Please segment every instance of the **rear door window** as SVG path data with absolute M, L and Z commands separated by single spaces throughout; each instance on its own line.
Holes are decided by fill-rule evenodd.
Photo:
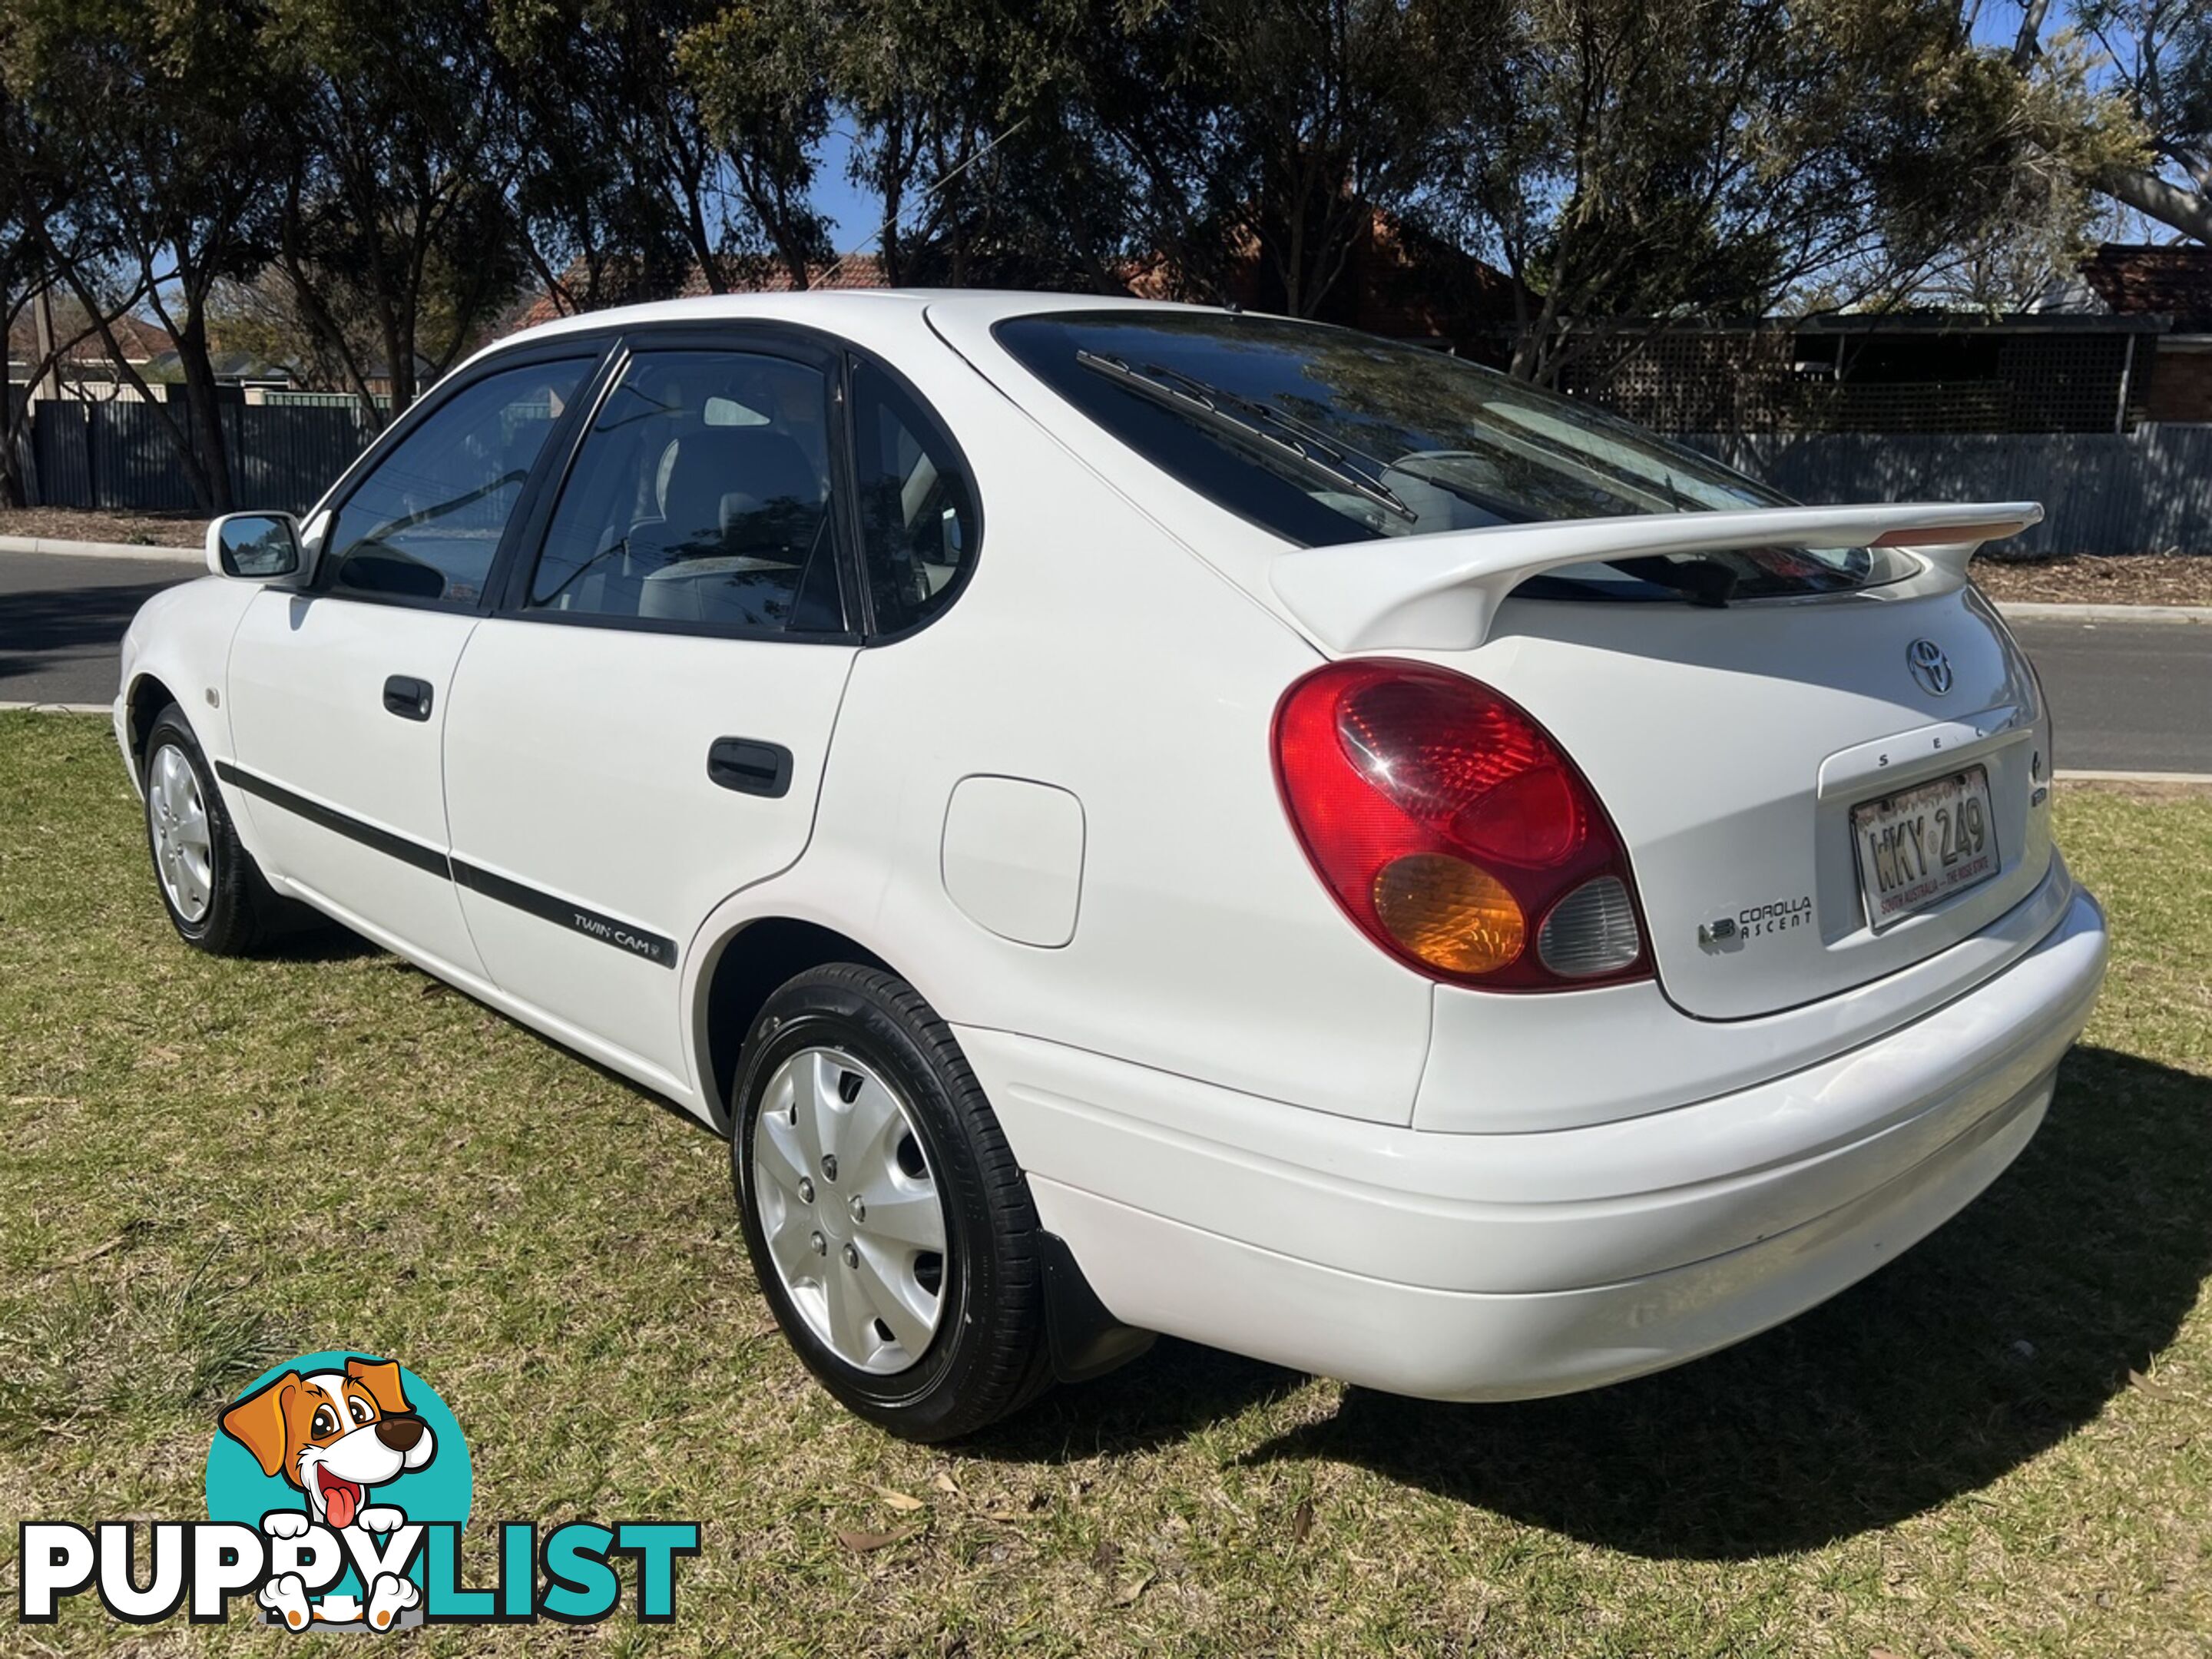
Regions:
M 527 609 L 550 615 L 720 631 L 836 632 L 846 626 L 839 592 L 829 439 L 830 378 L 822 367 L 782 356 L 741 351 L 646 351 L 633 356 L 600 404 L 556 503 L 527 592 Z

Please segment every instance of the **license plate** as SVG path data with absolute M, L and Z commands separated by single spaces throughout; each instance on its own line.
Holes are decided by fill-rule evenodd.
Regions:
M 1867 918 L 1876 933 L 1998 872 L 1999 859 L 1985 769 L 1978 766 L 1852 808 L 1851 825 Z

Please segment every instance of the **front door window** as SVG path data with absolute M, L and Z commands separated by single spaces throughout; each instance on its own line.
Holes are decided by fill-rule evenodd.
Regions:
M 547 435 L 593 365 L 588 357 L 528 364 L 484 376 L 446 399 L 391 449 L 347 497 L 325 541 L 331 590 L 340 594 L 372 594 L 472 608 L 481 595 L 506 526 Z

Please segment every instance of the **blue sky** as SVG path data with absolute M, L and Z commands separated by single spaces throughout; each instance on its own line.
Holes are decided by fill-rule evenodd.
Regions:
M 2017 36 L 2023 10 L 2018 0 L 1986 0 L 1978 13 L 1972 33 L 1973 40 L 1984 45 L 2009 46 Z M 2047 35 L 2063 24 L 2065 6 L 2055 6 L 2042 31 Z
M 818 163 L 814 191 L 816 203 L 831 222 L 830 243 L 840 253 L 858 251 L 865 240 L 872 249 L 880 208 L 850 184 L 846 171 L 853 145 L 850 128 L 840 127 L 817 150 Z

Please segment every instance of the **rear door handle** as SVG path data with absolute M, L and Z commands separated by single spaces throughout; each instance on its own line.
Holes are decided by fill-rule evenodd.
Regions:
M 772 799 L 783 797 L 789 789 L 793 762 L 791 751 L 780 744 L 727 736 L 713 741 L 708 751 L 707 773 L 711 781 L 726 789 Z
M 383 703 L 387 712 L 405 719 L 420 721 L 428 721 L 433 708 L 433 689 L 427 680 L 404 676 L 392 676 L 384 682 Z

